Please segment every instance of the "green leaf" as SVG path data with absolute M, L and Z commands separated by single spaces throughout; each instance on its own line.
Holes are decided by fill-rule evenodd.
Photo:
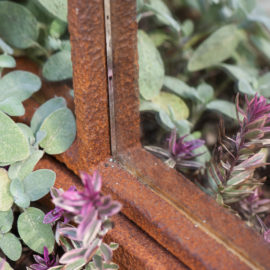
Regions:
M 258 50 L 266 57 L 270 60 L 270 41 L 262 37 L 257 36 L 253 35 L 249 38 L 251 38 L 251 40 Z
M 214 91 L 212 86 L 206 83 L 201 83 L 203 84 L 200 84 L 197 88 L 198 95 L 201 101 L 206 104 L 207 103 L 212 99 L 213 99 L 214 95 Z
M 0 102 L 0 110 L 11 116 L 21 116 L 25 114 L 25 110 L 21 101 L 16 98 L 11 96 L 11 97 L 5 99 L 1 101 Z
M 62 34 L 63 35 L 66 32 L 67 28 L 67 23 L 64 22 L 60 20 L 56 19 L 51 23 L 49 31 L 51 36 L 55 38 L 60 38 Z
M 153 12 L 156 16 L 159 22 L 166 25 L 171 27 L 171 28 L 177 32 L 178 32 L 181 30 L 181 26 L 180 25 L 173 17 L 170 11 L 166 5 L 162 0 L 148 0 L 149 4 L 145 4 L 144 7 L 149 10 Z
M 38 24 L 36 18 L 32 15 L 30 11 L 23 6 L 9 1 L 2 1 L 0 4 L 0 36 L 10 45 L 17 48 L 21 49 L 25 49 L 33 45 L 36 40 L 37 40 L 38 36 Z
M 238 88 L 241 93 L 246 94 L 252 96 L 254 96 L 256 93 L 252 88 L 250 84 L 246 81 L 240 80 L 238 83 Z
M 184 119 L 187 119 L 189 115 L 189 110 L 187 106 L 183 100 L 179 97 L 173 94 L 165 92 L 161 92 L 159 95 L 152 99 L 152 101 L 155 105 L 156 104 L 161 107 L 162 110 L 169 114 L 170 114 L 170 107 L 171 109 L 176 121 Z
M 38 0 L 40 4 L 44 6 L 48 11 L 56 17 L 65 22 L 67 22 L 67 0 L 49 0 L 51 1 L 43 0 Z
M 69 79 L 73 78 L 72 77 L 72 67 L 71 56 L 71 52 L 66 50 L 65 50 L 58 52 L 49 57 L 49 58 L 45 63 L 42 70 L 42 75 L 49 81 L 59 81 Z
M 17 237 L 13 234 L 12 233 L 8 233 L 1 236 L 0 237 L 0 247 L 5 254 L 9 259 L 13 261 L 17 261 L 21 256 L 22 250 L 22 246 L 20 242 Z
M 139 30 L 138 33 L 138 43 L 139 65 L 139 87 L 141 96 L 148 101 L 158 95 L 163 84 L 164 78 L 164 65 L 160 55 L 149 36 L 143 31 Z
M 3 52 L 7 54 L 13 54 L 14 52 L 12 48 L 0 38 L 0 47 Z
M 232 55 L 236 48 L 241 38 L 241 34 L 242 32 L 238 29 L 236 25 L 231 24 L 222 27 L 213 33 L 204 41 L 201 44 L 195 51 L 188 63 L 188 71 L 195 71 L 207 68 L 217 64 L 227 59 Z
M 258 88 L 260 92 L 264 97 L 269 98 L 270 98 L 270 72 L 267 72 L 267 73 L 260 77 L 258 81 Z
M 12 68 L 16 67 L 16 62 L 14 58 L 12 56 L 3 54 L 4 55 L 0 55 L 0 67 L 3 68 Z
M 0 80 L 0 100 L 3 100 L 12 96 L 16 98 L 20 101 L 23 101 L 27 99 L 35 92 L 39 90 L 41 86 L 41 82 L 40 78 L 36 75 L 30 72 L 24 71 L 12 71 L 14 72 L 10 72 L 2 78 Z
M 0 162 L 5 163 L 14 163 L 14 162 L 26 159 L 30 155 L 29 145 L 28 141 L 21 129 L 17 126 L 13 120 L 6 115 L 0 111 Z
M 184 99 L 198 100 L 200 99 L 197 92 L 194 88 L 189 86 L 185 83 L 179 79 L 173 77 L 167 76 L 165 76 L 164 82 L 164 86 L 166 87 L 173 92 L 181 97 L 186 98 Z
M 25 192 L 29 197 L 31 201 L 35 201 L 38 200 L 43 197 L 47 194 L 49 193 L 51 187 L 54 185 L 56 176 L 55 172 L 51 170 L 45 169 L 41 169 L 33 172 L 26 177 L 23 181 L 24 188 Z
M 30 207 L 21 214 L 18 219 L 18 231 L 20 236 L 26 245 L 33 250 L 41 254 L 43 254 L 44 245 L 48 248 L 49 252 L 52 252 L 54 247 L 54 235 L 51 226 L 48 224 L 44 224 L 43 221 L 44 217 L 44 213 L 40 210 L 36 208 Z
M 35 140 L 34 134 L 33 133 L 30 127 L 25 124 L 21 123 L 17 123 L 17 125 L 23 132 L 26 138 L 27 138 L 30 145 L 34 144 Z
M 10 189 L 9 191 L 11 181 L 9 178 L 6 170 L 2 168 L 0 168 L 0 211 L 7 211 L 12 207 L 13 203 L 13 197 L 11 196 Z
M 216 100 L 212 101 L 206 105 L 207 109 L 214 110 L 219 112 L 233 119 L 237 120 L 236 111 L 235 105 L 233 103 L 223 100 Z
M 240 81 L 238 80 L 249 82 L 253 82 L 255 78 L 243 68 L 239 66 L 227 64 L 220 64 L 219 67 L 220 67 L 229 73 L 235 80 Z
M 146 101 L 142 99 L 140 101 L 140 111 L 154 111 L 158 112 L 162 109 L 161 108 L 159 105 L 155 104 L 150 101 Z
M 171 37 L 163 31 L 159 30 L 154 30 L 149 33 L 149 36 L 153 42 L 155 46 L 155 47 L 159 47 L 160 46 L 166 41 L 171 39 Z
M 76 135 L 76 126 L 75 119 L 72 112 L 67 108 L 60 108 L 49 115 L 44 121 L 40 127 L 40 130 L 46 132 L 46 137 L 40 142 L 40 146 L 43 148 L 46 153 L 51 154 L 59 154 L 64 152 L 70 147 L 74 140 Z
M 10 208 L 8 211 L 0 211 L 0 233 L 4 234 L 10 231 L 12 227 L 14 218 L 13 216 L 13 212 Z
M 30 203 L 30 199 L 28 195 L 25 193 L 23 183 L 18 179 L 13 179 L 10 185 L 10 191 L 14 199 L 14 201 L 18 206 L 22 208 L 26 208 L 29 207 Z
M 159 121 L 160 125 L 164 127 L 165 129 L 170 131 L 171 130 L 175 128 L 175 122 L 174 124 L 173 120 L 170 115 L 166 112 L 162 110 L 160 110 L 158 115 L 158 119 L 157 120 Z
M 188 20 L 185 20 L 182 24 L 182 32 L 185 37 L 187 37 L 191 35 L 193 33 L 194 29 L 194 24 L 192 20 L 186 19 Z
M 35 150 L 27 159 L 11 164 L 8 170 L 8 174 L 11 180 L 18 178 L 16 179 L 22 180 L 28 176 L 33 170 L 35 166 L 42 157 L 44 153 L 44 151 L 39 150 Z
M 55 97 L 42 104 L 35 112 L 31 120 L 31 128 L 34 134 L 35 133 L 39 130 L 39 129 L 44 120 L 52 113 L 57 110 L 61 108 L 66 107 L 66 102 L 64 98 L 60 97 Z

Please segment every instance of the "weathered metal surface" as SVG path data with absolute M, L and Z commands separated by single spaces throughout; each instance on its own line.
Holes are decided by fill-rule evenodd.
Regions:
M 148 152 L 139 148 L 126 151 L 125 156 L 122 156 L 122 163 L 135 175 L 141 178 L 143 182 L 153 189 L 159 194 L 164 197 L 182 211 L 184 211 L 188 217 L 201 226 L 211 235 L 224 243 L 225 246 L 233 250 L 248 260 L 252 260 L 255 264 L 260 265 L 266 269 L 270 268 L 270 261 L 267 254 L 270 254 L 270 246 L 265 242 L 261 236 L 250 228 L 238 217 L 228 211 L 217 204 L 215 200 L 203 192 L 188 179 L 184 177 L 176 171 L 168 167 L 160 160 L 156 158 Z
M 119 244 L 119 249 L 115 251 L 113 261 L 120 265 L 120 270 L 128 269 L 133 270 L 135 269 L 140 270 L 167 270 L 165 269 L 174 270 L 185 270 L 189 269 L 170 253 L 142 231 L 133 223 L 129 221 L 126 217 L 121 214 L 117 214 L 113 219 L 115 226 L 106 236 L 105 240 L 107 243 L 116 242 Z M 82 187 L 80 179 L 64 166 L 51 157 L 46 156 L 45 158 L 40 161 L 36 167 L 36 169 L 47 168 L 55 171 L 57 176 L 56 187 L 61 187 L 66 189 L 72 185 L 76 185 L 79 189 Z M 41 202 L 45 205 L 52 207 L 49 196 L 46 196 Z
M 198 189 L 188 180 L 173 170 L 166 167 L 162 162 L 143 150 L 139 146 L 139 122 L 137 80 L 138 73 L 136 51 L 136 32 L 134 28 L 135 1 L 127 0 L 123 1 L 117 0 L 111 2 L 112 6 L 113 46 L 113 56 L 114 66 L 113 71 L 116 108 L 115 115 L 117 138 L 117 157 L 121 162 L 122 166 L 107 159 L 110 151 L 109 138 L 109 123 L 107 94 L 103 87 L 106 87 L 106 75 L 101 72 L 105 67 L 105 39 L 101 42 L 104 37 L 104 28 L 97 26 L 98 19 L 96 15 L 101 15 L 102 1 L 92 1 L 87 5 L 81 0 L 74 0 L 69 2 L 71 13 L 70 18 L 74 66 L 75 112 L 77 117 L 78 135 L 76 142 L 66 153 L 57 157 L 76 173 L 80 170 L 88 170 L 99 169 L 103 177 L 103 189 L 105 193 L 109 193 L 124 204 L 123 213 L 149 235 L 192 269 L 270 269 L 269 246 L 240 220 L 218 205 Z M 57 181 L 57 185 L 66 189 L 72 183 L 68 181 Z M 88 52 L 84 60 L 78 59 L 84 51 Z M 87 14 L 86 9 L 90 5 L 93 10 Z M 95 34 L 98 34 L 96 43 L 89 41 L 96 38 Z M 84 19 L 78 17 L 81 11 Z M 89 24 L 90 19 L 94 22 L 93 26 Z M 91 63 L 90 55 L 95 59 Z M 86 18 L 91 13 L 92 19 Z M 144 250 L 141 245 L 138 249 Z M 125 16 L 126 12 L 131 17 Z M 134 145 L 138 147 L 129 148 Z M 100 104 L 98 98 L 100 94 Z M 101 32 L 97 33 L 98 28 Z
M 128 148 L 140 144 L 140 127 L 139 104 L 138 79 L 137 45 L 137 34 L 136 11 L 136 1 L 132 0 L 115 0 L 111 2 L 111 8 L 112 36 L 113 58 L 114 95 L 115 109 L 116 141 L 117 154 L 124 151 Z
M 104 17 L 103 0 L 93 0 L 89 1 L 79 0 L 78 1 L 70 0 L 69 2 L 68 14 L 70 37 L 72 50 L 73 72 L 73 83 L 75 91 L 74 95 L 77 130 L 79 162 L 86 164 L 96 164 L 110 155 L 109 120 L 106 69 L 105 36 L 104 27 Z

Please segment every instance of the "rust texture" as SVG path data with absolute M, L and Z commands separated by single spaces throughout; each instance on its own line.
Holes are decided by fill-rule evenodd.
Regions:
M 89 1 L 79 0 L 70 0 L 68 10 L 69 30 L 72 50 L 73 74 L 73 82 L 75 91 L 74 95 L 77 131 L 79 162 L 89 165 L 96 164 L 105 158 L 110 155 L 109 121 L 108 114 L 108 103 L 107 90 L 106 67 L 105 42 L 103 0 L 93 0 Z
M 194 220 L 199 223 L 218 238 L 248 259 L 250 258 L 259 264 L 270 268 L 270 261 L 267 254 L 270 254 L 270 247 L 262 238 L 262 237 L 250 228 L 239 218 L 217 204 L 215 200 L 202 191 L 189 180 L 184 177 L 176 171 L 166 166 L 163 162 L 144 150 L 142 149 L 133 149 L 126 152 L 126 156 L 123 159 L 127 167 L 136 175 L 142 178 L 144 182 L 157 191 L 160 195 L 165 197 Z
M 165 166 L 162 162 L 143 150 L 138 146 L 139 136 L 138 127 L 138 113 L 137 84 L 136 80 L 138 75 L 137 68 L 135 36 L 132 40 L 133 46 L 127 47 L 121 35 L 128 35 L 128 32 L 118 32 L 119 38 L 123 40 L 123 46 L 122 50 L 126 56 L 131 55 L 135 75 L 127 72 L 125 65 L 121 65 L 121 46 L 114 52 L 114 61 L 118 64 L 114 68 L 115 96 L 117 104 L 116 118 L 118 142 L 118 155 L 122 165 L 120 165 L 109 158 L 110 149 L 109 140 L 108 105 L 106 86 L 106 74 L 101 72 L 105 68 L 105 48 L 102 1 L 93 0 L 86 4 L 84 0 L 69 1 L 72 52 L 74 67 L 75 110 L 77 118 L 78 130 L 78 136 L 76 141 L 67 153 L 56 156 L 76 173 L 80 170 L 91 171 L 98 168 L 103 177 L 103 193 L 110 194 L 124 204 L 123 214 L 136 224 L 146 233 L 180 260 L 193 269 L 270 269 L 269 246 L 240 220 L 227 211 L 216 204 L 213 199 L 207 196 L 177 172 Z M 129 0 L 125 0 L 113 5 L 112 9 L 119 17 L 122 13 L 121 6 L 125 5 L 126 11 L 133 18 L 135 13 L 134 5 Z M 67 179 L 59 177 L 56 185 L 66 189 L 73 183 L 78 184 L 72 177 Z M 121 25 L 125 25 L 125 20 L 118 19 L 112 12 L 113 28 L 113 33 L 117 33 L 117 20 L 121 21 Z M 143 245 L 141 245 L 136 256 L 142 256 Z M 29 109 L 32 110 L 37 102 L 33 99 Z M 132 28 L 133 19 L 127 24 Z M 131 80 L 123 79 L 130 74 Z M 130 248 L 126 248 L 128 254 L 132 253 Z M 21 121 L 30 121 L 27 116 Z M 81 60 L 83 52 L 87 53 Z M 138 147 L 126 149 L 134 145 Z M 135 127 L 131 126 L 134 119 Z M 138 269 L 135 264 L 132 269 Z M 88 24 L 93 20 L 93 25 Z M 128 85 L 129 89 L 124 86 Z
M 132 0 L 115 0 L 111 2 L 112 39 L 113 55 L 113 65 L 115 109 L 116 139 L 116 147 L 118 153 L 124 151 L 128 148 L 140 144 L 140 127 L 139 104 L 138 79 L 137 43 L 137 33 L 136 10 L 136 1 Z
M 119 243 L 119 248 L 114 253 L 113 261 L 120 265 L 120 270 L 128 269 L 133 270 L 135 269 L 140 270 L 164 270 L 168 269 L 173 270 L 185 270 L 189 269 L 165 249 L 161 247 L 158 243 L 148 236 L 133 223 L 129 221 L 126 217 L 121 214 L 119 214 L 112 218 L 115 224 L 114 229 L 108 232 L 105 239 L 106 243 L 115 242 Z M 55 170 L 57 177 L 56 187 L 65 187 L 65 189 L 74 184 L 79 188 L 82 187 L 80 179 L 64 166 L 51 157 L 45 156 L 37 165 L 35 169 L 45 168 Z M 40 201 L 51 208 L 50 197 L 47 196 Z

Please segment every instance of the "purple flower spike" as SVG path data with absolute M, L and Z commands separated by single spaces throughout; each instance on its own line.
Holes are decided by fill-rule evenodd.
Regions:
M 56 259 L 53 255 L 52 259 L 50 259 L 48 250 L 46 246 L 45 245 L 44 250 L 43 259 L 41 256 L 37 255 L 35 255 L 33 256 L 35 261 L 36 261 L 36 264 L 34 264 L 30 265 L 30 269 L 37 270 L 46 270 L 50 268 L 50 267 L 57 266 L 58 264 L 58 259 Z
M 168 140 L 168 148 L 166 149 L 154 146 L 145 146 L 146 149 L 152 152 L 163 159 L 165 159 L 165 163 L 169 166 L 173 168 L 175 167 L 180 170 L 188 168 L 191 169 L 197 169 L 204 166 L 204 165 L 194 160 L 197 157 L 204 153 L 194 154 L 194 150 L 200 147 L 206 143 L 199 139 L 186 141 L 185 139 L 188 135 L 183 136 L 177 139 L 177 134 L 175 129 L 173 129 L 170 137 Z
M 87 242 L 84 238 L 92 240 L 90 242 L 95 238 L 93 237 L 87 237 L 88 232 L 90 232 L 95 228 L 93 236 L 97 235 L 103 221 L 120 211 L 121 207 L 121 204 L 117 202 L 112 200 L 110 196 L 102 196 L 100 193 L 102 183 L 100 175 L 96 172 L 94 172 L 93 177 L 85 173 L 81 173 L 81 177 L 84 188 L 82 191 L 73 190 L 69 190 L 57 195 L 59 196 L 54 196 L 53 201 L 56 206 L 55 211 L 56 212 L 53 218 L 61 214 L 61 209 L 73 217 L 75 222 L 79 224 L 76 235 L 78 241 L 82 241 Z M 50 219 L 50 215 L 48 213 L 48 219 Z
M 68 213 L 62 208 L 57 206 L 52 210 L 50 211 L 44 216 L 43 223 L 48 224 L 52 223 L 64 217 L 64 223 L 66 223 L 71 219 L 68 217 Z M 52 188 L 50 194 L 51 192 L 51 197 L 54 199 L 58 198 L 58 197 L 64 192 L 60 190 L 55 188 Z M 76 187 L 75 186 L 71 186 L 68 190 L 69 191 L 76 191 Z

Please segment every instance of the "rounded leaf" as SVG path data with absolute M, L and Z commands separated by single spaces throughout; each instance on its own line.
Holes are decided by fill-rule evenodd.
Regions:
M 24 190 L 26 194 L 27 194 L 31 201 L 35 201 L 38 200 L 44 196 L 48 193 L 49 193 L 51 187 L 54 185 L 56 176 L 55 172 L 51 170 L 45 169 L 41 169 L 35 171 L 31 173 L 23 180 Z
M 12 227 L 14 216 L 13 218 L 13 213 L 11 209 L 7 210 L 9 211 L 0 211 L 0 233 L 6 233 L 10 231 Z
M 28 195 L 25 193 L 23 183 L 18 179 L 13 179 L 10 185 L 10 191 L 14 199 L 14 201 L 18 206 L 22 208 L 26 208 L 29 207 L 30 203 L 30 199 Z
M 70 147 L 74 140 L 76 135 L 76 126 L 75 119 L 72 112 L 67 108 L 60 108 L 52 113 L 45 119 L 40 128 L 40 130 L 46 132 L 46 137 L 40 142 L 40 146 L 43 148 L 46 153 L 51 154 L 59 154 L 64 152 Z
M 11 207 L 13 203 L 13 198 L 9 190 L 11 181 L 9 178 L 6 170 L 2 168 L 0 168 L 0 211 L 8 211 Z
M 14 121 L 5 114 L 0 111 L 0 162 L 5 163 L 13 163 L 27 158 L 30 154 L 29 145 L 28 141 L 23 132 L 15 123 Z
M 0 67 L 3 68 L 12 68 L 16 67 L 16 63 L 15 59 L 11 56 L 10 55 L 6 55 L 2 54 L 4 55 L 0 55 Z
M 25 49 L 33 45 L 33 43 L 37 40 L 38 34 L 38 24 L 36 19 L 28 9 L 21 5 L 8 1 L 0 1 L 0 35 L 6 42 L 15 47 L 21 49 Z
M 139 85 L 140 93 L 144 99 L 149 100 L 153 98 L 158 95 L 163 84 L 164 78 L 164 65 L 160 55 L 158 51 L 154 45 L 151 39 L 147 34 L 140 30 L 138 32 L 138 43 L 139 65 Z
M 16 71 L 10 72 L 0 79 L 0 100 L 7 99 L 5 98 L 9 98 L 12 96 L 19 100 L 19 101 L 23 101 L 27 99 L 35 92 L 39 90 L 41 86 L 41 82 L 40 78 L 36 75 L 30 72 L 24 71 L 18 71 L 20 70 Z
M 219 63 L 225 60 L 231 56 L 235 50 L 241 38 L 240 30 L 238 29 L 236 25 L 231 24 L 222 27 L 213 33 L 197 48 L 189 61 L 188 66 L 188 71 L 195 71 L 210 67 Z
M 13 234 L 11 233 L 7 233 L 0 237 L 0 247 L 4 253 L 10 260 L 14 261 L 18 260 L 21 256 L 22 250 L 22 246 L 20 242 L 17 237 Z
M 179 97 L 173 94 L 165 92 L 161 92 L 159 95 L 152 99 L 152 103 L 159 105 L 161 109 L 165 111 L 166 113 L 170 114 L 171 110 L 173 114 L 176 121 L 184 119 L 187 119 L 189 115 L 189 110 L 187 106 L 183 100 Z
M 54 247 L 54 235 L 51 226 L 48 224 L 43 224 L 44 214 L 42 211 L 36 208 L 30 207 L 21 214 L 18 219 L 18 231 L 20 236 L 26 245 L 33 250 L 41 254 L 43 254 L 44 245 L 48 248 L 49 252 L 52 252 Z
M 42 71 L 42 75 L 49 81 L 59 81 L 69 79 L 73 78 L 72 77 L 72 67 L 71 56 L 71 52 L 66 50 L 65 50 L 58 52 L 49 57 L 49 58 L 44 65 Z
M 39 150 L 35 150 L 27 159 L 11 164 L 8 170 L 8 174 L 9 176 L 12 180 L 18 178 L 16 179 L 22 180 L 28 176 L 33 170 L 35 166 L 42 157 L 44 153 L 44 151 Z
M 48 11 L 56 17 L 63 21 L 67 22 L 67 0 L 49 0 L 51 1 L 45 0 L 38 0 L 41 5 L 45 7 Z
M 36 133 L 39 129 L 42 123 L 49 115 L 55 111 L 60 108 L 66 107 L 66 102 L 64 98 L 60 97 L 56 97 L 49 100 L 40 106 L 35 112 L 31 120 L 31 128 L 34 133 Z

